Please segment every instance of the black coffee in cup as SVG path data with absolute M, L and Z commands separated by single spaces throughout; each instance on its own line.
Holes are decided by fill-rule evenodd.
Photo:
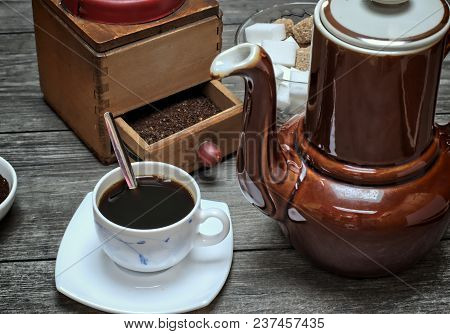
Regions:
M 187 216 L 195 206 L 195 202 L 190 192 L 186 187 L 175 181 L 170 179 L 165 179 L 158 176 L 138 177 L 138 189 L 130 190 L 124 180 L 120 181 L 107 189 L 100 199 L 98 207 L 103 216 L 115 224 L 125 227 L 136 229 L 155 229 L 168 226 L 173 224 Z

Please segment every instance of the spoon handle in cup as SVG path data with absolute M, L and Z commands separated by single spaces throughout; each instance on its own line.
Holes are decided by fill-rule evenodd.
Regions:
M 127 153 L 126 154 L 125 148 L 117 129 L 116 124 L 110 112 L 106 112 L 104 115 L 106 125 L 116 157 L 123 173 L 124 177 L 129 189 L 136 189 L 138 185 Z

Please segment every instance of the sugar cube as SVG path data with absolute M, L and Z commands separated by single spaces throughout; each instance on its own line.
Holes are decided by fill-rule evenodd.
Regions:
M 303 45 L 307 45 L 311 43 L 312 37 L 313 27 L 314 25 L 313 18 L 312 16 L 305 19 L 304 19 L 298 23 L 293 27 L 293 33 L 294 37 L 299 44 Z
M 285 42 L 294 43 L 294 44 L 296 47 L 296 52 L 300 47 L 296 41 L 291 35 L 290 37 L 283 41 Z
M 291 73 L 290 94 L 291 103 L 293 108 L 297 108 L 303 105 L 307 102 L 308 95 L 308 91 L 309 71 L 300 71 L 292 68 Z
M 283 24 L 285 25 L 286 33 L 288 36 L 292 36 L 293 35 L 293 31 L 294 23 L 292 19 L 286 18 L 280 18 L 273 22 L 273 23 L 278 24 Z
M 275 78 L 278 79 L 282 78 L 284 73 L 282 69 L 282 68 L 278 67 L 281 65 L 276 65 L 275 63 L 274 68 L 274 70 Z
M 290 80 L 291 80 L 291 69 L 279 64 L 274 64 L 274 68 L 275 76 L 277 79 Z
M 293 68 L 289 70 L 291 70 L 291 74 L 290 75 L 291 81 L 303 83 L 306 83 L 306 85 L 309 81 L 309 71 L 303 71 Z
M 286 38 L 286 33 L 285 26 L 286 25 L 282 24 L 257 23 L 250 26 L 245 29 L 245 34 L 247 42 L 256 44 L 260 43 L 264 40 L 270 40 L 281 41 Z
M 309 46 L 305 48 L 299 48 L 297 51 L 296 59 L 296 63 L 295 67 L 300 70 L 305 71 L 309 70 L 310 66 L 311 50 L 311 46 Z
M 273 63 L 283 65 L 288 67 L 292 67 L 295 65 L 296 57 L 297 46 L 290 42 L 267 40 L 262 41 L 262 46 L 269 55 Z
M 294 107 L 300 106 L 306 103 L 307 102 L 308 94 L 308 87 L 306 84 L 296 83 L 291 83 L 290 88 L 290 98 L 292 103 Z
M 281 82 L 278 87 L 277 94 L 277 108 L 281 110 L 285 110 L 286 109 L 290 106 L 291 102 L 290 97 L 290 91 L 289 84 L 285 82 Z

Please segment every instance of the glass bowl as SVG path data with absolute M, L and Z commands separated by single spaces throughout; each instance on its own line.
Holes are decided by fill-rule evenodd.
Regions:
M 245 35 L 245 29 L 250 26 L 256 23 L 272 23 L 280 18 L 289 18 L 293 20 L 295 24 L 307 17 L 313 15 L 316 3 L 310 2 L 295 2 L 291 3 L 280 4 L 258 11 L 246 19 L 239 27 L 235 36 L 235 45 L 247 42 Z M 297 101 L 290 104 L 289 107 L 280 107 L 279 103 L 278 108 L 282 113 L 282 118 L 286 119 L 304 109 L 306 104 L 306 100 L 304 101 Z M 283 83 L 286 85 L 299 84 L 308 85 L 308 82 L 296 82 L 277 78 L 277 87 Z

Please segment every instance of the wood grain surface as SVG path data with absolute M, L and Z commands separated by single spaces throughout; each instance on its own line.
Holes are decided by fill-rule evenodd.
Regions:
M 98 162 L 89 151 L 43 101 L 39 85 L 30 0 L 1 0 L 0 5 L 0 121 L 0 155 L 10 161 L 16 169 L 19 179 L 17 199 L 13 209 L 0 224 L 0 312 L 7 313 L 25 312 L 91 313 L 96 311 L 75 302 L 58 293 L 54 285 L 54 266 L 58 246 L 68 222 L 86 193 L 92 190 L 97 180 L 114 166 L 105 167 Z M 235 246 L 234 262 L 230 276 L 223 290 L 213 303 L 199 312 L 215 313 L 262 312 L 281 313 L 285 312 L 298 313 L 381 313 L 450 312 L 450 236 L 448 232 L 439 246 L 414 267 L 399 275 L 411 288 L 394 277 L 366 280 L 352 280 L 330 274 L 313 265 L 286 242 L 275 222 L 261 214 L 244 200 L 238 187 L 235 175 L 235 158 L 230 158 L 217 167 L 218 181 L 214 183 L 199 182 L 204 198 L 227 202 L 230 208 L 234 228 Z M 239 24 L 249 15 L 260 9 L 286 0 L 225 0 L 220 2 L 224 15 L 224 50 L 233 45 L 235 32 Z M 436 120 L 443 124 L 450 121 L 450 58 L 444 62 L 439 95 Z M 241 98 L 244 86 L 239 79 L 228 79 L 224 83 Z

